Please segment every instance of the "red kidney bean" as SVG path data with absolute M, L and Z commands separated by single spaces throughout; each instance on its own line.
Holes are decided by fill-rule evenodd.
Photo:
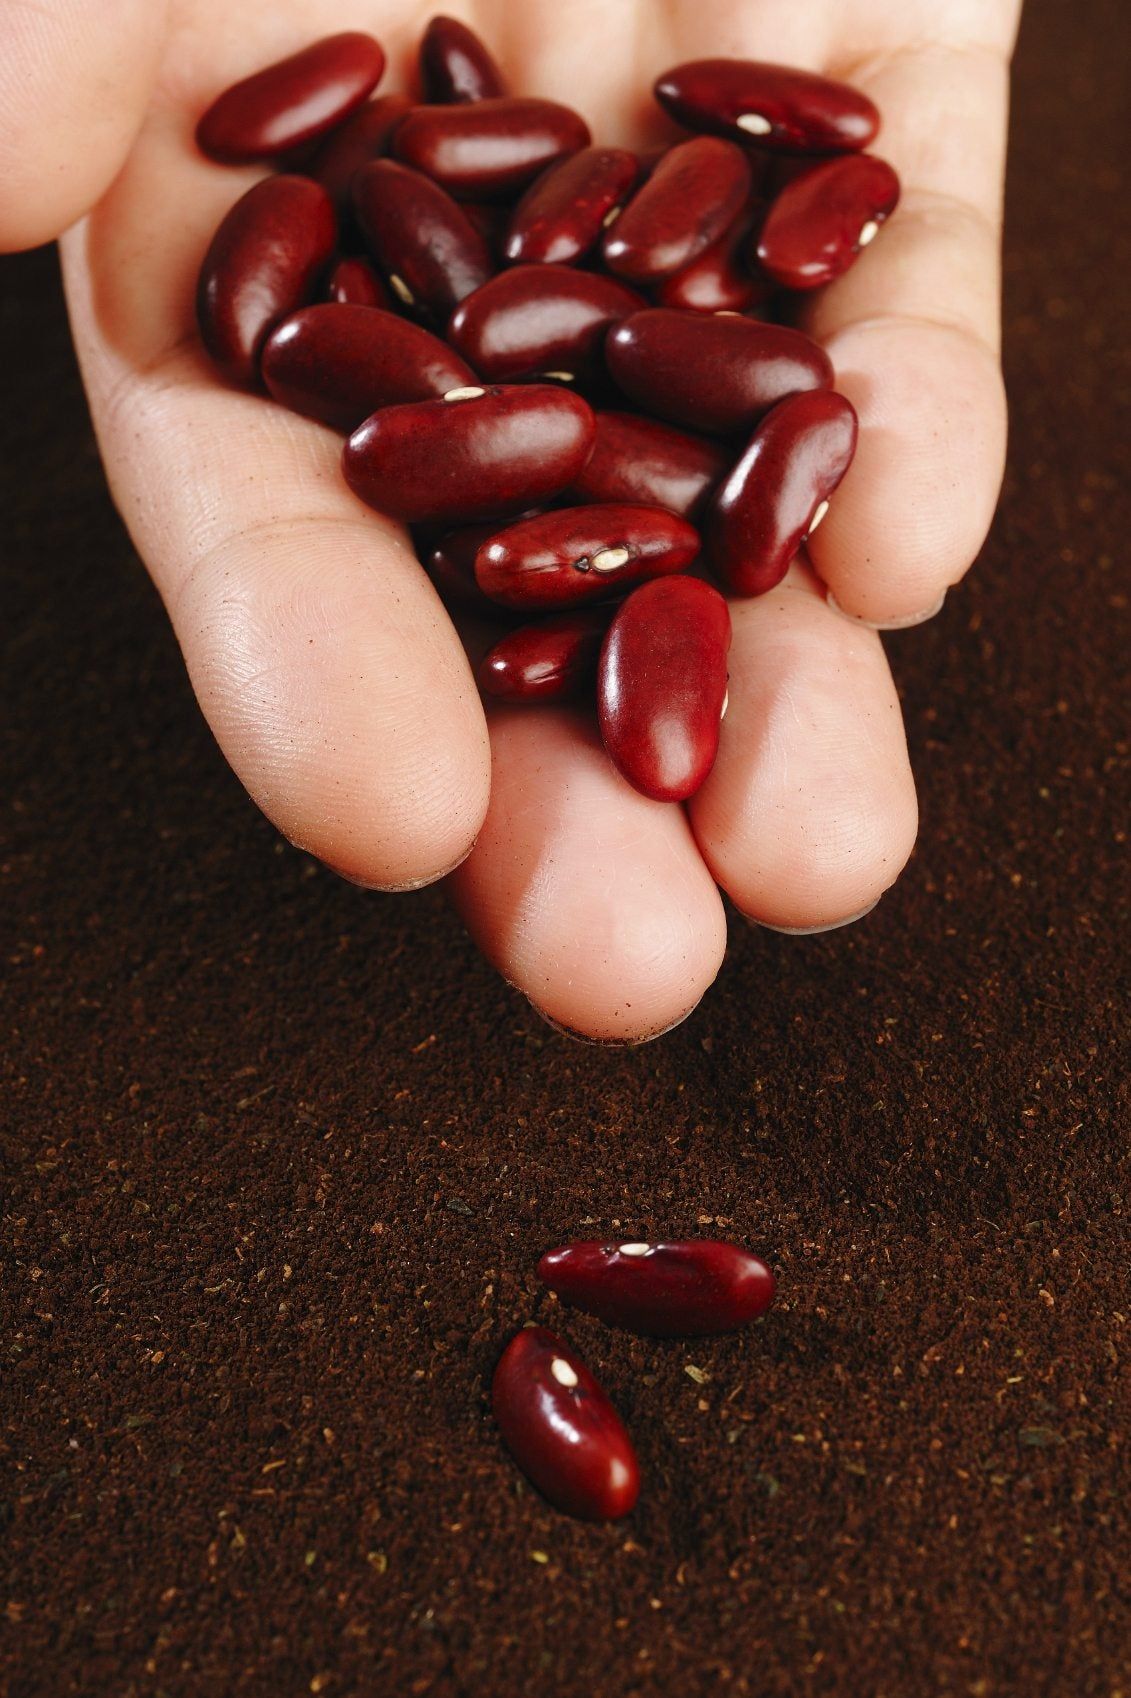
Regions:
M 682 270 L 662 280 L 654 293 L 659 306 L 708 313 L 742 313 L 764 302 L 772 292 L 772 285 L 755 261 L 751 264 L 746 255 L 752 233 L 759 229 L 765 209 L 759 204 L 745 207 L 723 234 L 696 259 Z
M 612 1243 L 596 1241 L 577 1241 L 545 1253 L 538 1264 L 538 1276 L 563 1299 L 610 1324 L 655 1337 L 702 1336 L 734 1330 L 763 1314 L 773 1302 L 776 1284 L 772 1271 L 748 1250 L 730 1242 L 704 1239 L 687 1241 Z
M 453 199 L 432 179 L 395 161 L 384 159 L 365 164 L 353 178 L 353 200 L 363 238 L 389 280 L 390 288 L 402 304 L 443 324 L 455 306 L 492 276 L 493 266 L 485 241 Z
M 460 206 L 465 215 L 482 237 L 494 262 L 501 263 L 502 247 L 508 220 L 508 209 L 502 204 L 461 201 Z
M 468 103 L 505 95 L 506 89 L 502 75 L 493 57 L 479 38 L 466 24 L 446 16 L 435 16 L 428 23 L 420 44 L 419 55 L 420 74 L 426 101 L 433 103 Z
M 848 269 L 897 206 L 900 190 L 898 175 L 885 161 L 869 154 L 854 154 L 827 161 L 787 185 L 770 208 L 756 244 L 757 261 L 778 284 L 795 289 L 808 289 L 828 283 Z
M 871 99 L 849 85 L 791 67 L 729 58 L 715 58 L 683 63 L 664 73 L 653 86 L 656 99 L 674 117 L 689 128 L 757 142 L 763 148 L 799 152 L 826 152 L 867 147 L 878 131 L 879 114 Z
M 203 153 L 222 163 L 236 164 L 274 158 L 321 137 L 364 102 L 379 80 L 385 66 L 385 51 L 370 36 L 355 31 L 325 38 L 230 87 L 208 109 L 197 125 L 196 140 Z
M 502 609 L 487 598 L 479 588 L 474 575 L 475 556 L 481 543 L 497 533 L 499 525 L 497 520 L 466 526 L 447 532 L 429 547 L 417 550 L 423 558 L 428 576 L 446 604 L 497 622 L 505 616 Z
M 410 108 L 409 100 L 399 93 L 381 97 L 362 107 L 343 125 L 330 134 L 310 164 L 307 173 L 323 184 L 340 210 L 350 205 L 350 191 L 354 175 L 361 166 L 386 153 L 397 125 Z
M 377 510 L 408 522 L 473 520 L 513 512 L 550 498 L 573 481 L 591 447 L 595 426 L 592 411 L 578 395 L 547 385 L 459 389 L 444 399 L 389 407 L 372 415 L 347 441 L 343 457 L 343 473 L 352 490 Z
M 583 257 L 598 241 L 604 228 L 614 220 L 641 172 L 635 155 L 624 148 L 588 147 L 551 166 L 528 187 L 512 214 L 503 249 L 505 257 L 513 263 L 572 263 Z
M 562 1511 L 585 1521 L 617 1520 L 631 1511 L 639 1494 L 639 1467 L 630 1439 L 606 1394 L 580 1358 L 544 1327 L 526 1327 L 511 1340 L 496 1366 L 492 1388 L 492 1410 L 504 1443 L 511 1456 L 541 1494 Z
M 716 138 L 700 136 L 672 147 L 608 230 L 603 245 L 604 260 L 609 269 L 633 283 L 650 283 L 680 271 L 720 237 L 740 211 L 751 189 L 750 169 L 741 148 Z
M 418 106 L 400 124 L 394 140 L 394 153 L 406 164 L 426 173 L 458 198 L 481 199 L 506 198 L 527 186 L 550 162 L 588 146 L 591 138 L 583 119 L 570 109 L 547 100 L 503 97 L 459 105 Z
M 475 375 L 455 351 L 423 328 L 392 313 L 350 304 L 324 304 L 307 307 L 280 323 L 266 340 L 261 359 L 262 376 L 271 396 L 293 410 L 350 432 L 379 408 L 441 396 L 456 388 L 476 384 Z
M 328 300 L 333 303 L 382 308 L 388 308 L 390 304 L 388 294 L 382 281 L 368 261 L 358 258 L 344 258 L 335 265 L 328 280 L 326 292 Z
M 821 520 L 830 497 L 852 462 L 857 436 L 857 418 L 850 401 L 834 391 L 815 391 L 787 397 L 765 417 L 747 448 L 715 494 L 706 522 L 707 553 L 712 566 L 732 592 L 756 596 L 779 583 L 803 542 Z
M 603 374 L 602 345 L 608 327 L 643 308 L 642 298 L 613 279 L 562 265 L 522 265 L 501 272 L 464 300 L 451 317 L 446 335 L 483 378 L 493 382 L 517 380 L 537 375 L 552 375 L 562 381 L 586 383 Z
M 603 411 L 596 414 L 596 431 L 592 453 L 568 494 L 584 501 L 599 503 L 623 503 L 662 507 L 685 518 L 692 518 L 733 461 L 731 456 L 717 443 L 676 430 L 658 421 L 623 412 Z
M 484 657 L 477 671 L 481 688 L 492 697 L 509 703 L 544 702 L 566 698 L 594 680 L 602 642 L 611 616 L 606 608 L 565 613 L 515 630 L 503 637 Z
M 552 608 L 609 598 L 646 579 L 683 570 L 699 554 L 699 533 L 685 520 L 661 508 L 612 504 L 603 504 L 554 510 L 514 523 L 482 543 L 475 558 L 475 576 L 485 595 L 504 606 L 525 609 Z
M 608 371 L 620 389 L 641 407 L 678 424 L 720 435 L 744 431 L 789 393 L 832 386 L 832 364 L 824 350 L 800 331 L 734 316 L 697 314 L 655 307 L 623 320 L 607 334 L 604 353 Z
M 705 780 L 716 758 L 721 717 L 725 709 L 731 625 L 725 600 L 713 587 L 694 577 L 665 577 L 642 585 L 627 598 L 613 619 L 600 656 L 598 676 L 598 713 L 605 749 L 622 774 L 637 790 L 658 801 L 682 801 L 694 793 Z
M 225 377 L 239 387 L 258 387 L 258 359 L 262 345 L 274 324 L 308 302 L 334 249 L 337 231 L 332 202 L 323 187 L 304 177 L 283 175 L 263 179 L 246 192 L 225 215 L 205 255 L 198 281 L 196 307 L 199 330 L 206 349 Z

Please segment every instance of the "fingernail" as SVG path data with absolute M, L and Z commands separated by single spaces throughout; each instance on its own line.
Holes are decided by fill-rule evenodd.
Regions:
M 578 1042 L 593 1047 L 621 1048 L 626 1049 L 640 1047 L 662 1037 L 683 1023 L 698 1006 L 698 1001 L 661 1030 L 633 1038 L 596 1038 L 572 1029 L 553 1018 L 528 997 L 529 1006 L 541 1020 L 559 1034 Z
M 885 621 L 872 621 L 850 613 L 840 606 L 831 590 L 826 589 L 826 604 L 843 618 L 855 625 L 878 631 L 893 631 L 909 628 L 927 622 L 940 612 L 946 600 L 946 590 L 942 593 L 934 604 L 924 611 L 895 618 Z
M 854 924 L 873 911 L 882 898 L 878 897 L 858 911 L 842 919 L 820 925 L 795 927 L 775 925 L 747 914 L 742 915 L 750 925 L 788 936 L 802 937 L 816 935 L 835 930 Z

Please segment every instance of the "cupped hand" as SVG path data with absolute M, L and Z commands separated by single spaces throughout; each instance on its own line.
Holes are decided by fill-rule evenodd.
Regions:
M 648 143 L 669 133 L 649 99 L 652 78 L 673 63 L 707 54 L 771 59 L 842 77 L 868 92 L 884 115 L 877 147 L 903 178 L 900 210 L 854 268 L 806 307 L 806 327 L 826 345 L 862 423 L 858 455 L 810 549 L 775 592 L 733 604 L 730 700 L 715 771 L 687 808 L 652 802 L 630 789 L 605 758 L 591 716 L 558 709 L 483 711 L 462 645 L 401 529 L 363 508 L 339 477 L 340 440 L 317 424 L 219 385 L 197 346 L 193 314 L 195 276 L 213 228 L 260 171 L 219 169 L 193 147 L 194 122 L 221 88 L 322 35 L 352 28 L 373 32 L 390 53 L 382 89 L 408 86 L 417 41 L 431 10 L 407 0 L 101 0 L 13 0 L 0 19 L 0 246 L 23 247 L 59 234 L 74 333 L 110 485 L 176 628 L 198 699 L 224 752 L 252 796 L 287 837 L 359 883 L 394 890 L 449 876 L 453 899 L 486 955 L 552 1020 L 594 1039 L 639 1039 L 669 1028 L 695 1006 L 721 965 L 726 929 L 721 889 L 748 918 L 798 932 L 836 925 L 870 908 L 896 878 L 913 846 L 917 810 L 895 689 L 876 630 L 928 618 L 980 548 L 999 493 L 1006 418 L 998 359 L 999 248 L 1008 66 L 1021 0 L 682 0 L 461 7 L 518 90 L 560 99 L 583 111 L 598 142 Z

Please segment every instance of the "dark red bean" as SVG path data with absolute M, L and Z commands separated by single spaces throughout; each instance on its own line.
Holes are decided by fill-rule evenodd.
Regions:
M 610 618 L 609 610 L 602 608 L 559 615 L 509 632 L 485 655 L 478 669 L 479 684 L 489 696 L 510 703 L 544 702 L 563 699 L 576 693 L 595 678 L 599 653 Z
M 598 241 L 605 227 L 612 222 L 641 174 L 635 154 L 622 148 L 588 147 L 548 168 L 527 190 L 512 213 L 503 251 L 512 263 L 571 264 L 584 256 Z
M 613 619 L 600 656 L 598 676 L 598 717 L 606 751 L 625 778 L 641 793 L 660 801 L 682 801 L 694 793 L 708 776 L 717 755 L 720 721 L 725 708 L 731 625 L 726 603 L 717 590 L 695 577 L 666 577 L 644 584 L 629 596 Z
M 849 268 L 895 209 L 901 192 L 898 176 L 886 162 L 872 155 L 857 154 L 836 158 L 814 168 L 785 187 L 768 212 L 757 243 L 757 259 L 767 274 L 782 286 L 794 289 L 809 289 L 830 282 Z
M 502 247 L 508 220 L 508 209 L 501 204 L 464 201 L 459 203 L 468 219 L 483 238 L 493 261 L 501 263 Z
M 544 1327 L 527 1327 L 511 1340 L 496 1367 L 492 1388 L 492 1410 L 506 1449 L 539 1492 L 560 1510 L 585 1521 L 617 1520 L 631 1511 L 639 1494 L 639 1467 L 630 1439 L 607 1396 L 580 1358 Z
M 435 16 L 429 21 L 420 44 L 419 57 L 421 79 L 426 101 L 439 104 L 475 102 L 505 95 L 507 86 L 494 59 L 477 35 L 464 23 L 446 16 Z
M 453 199 L 432 179 L 395 161 L 382 158 L 360 168 L 353 178 L 353 199 L 362 235 L 401 303 L 442 325 L 454 307 L 489 278 L 494 268 L 485 241 Z
M 373 38 L 357 31 L 327 37 L 228 88 L 209 108 L 197 125 L 196 140 L 201 150 L 213 160 L 234 164 L 274 158 L 323 136 L 364 102 L 379 80 L 385 65 L 385 52 Z
M 604 599 L 621 593 L 628 587 L 662 574 L 681 572 L 699 554 L 699 534 L 685 519 L 656 507 L 604 504 L 553 510 L 508 526 L 480 546 L 474 563 L 477 582 L 486 595 L 503 606 L 526 609 L 551 608 Z
M 603 253 L 608 268 L 633 283 L 649 283 L 682 270 L 722 235 L 743 207 L 751 187 L 750 169 L 740 147 L 712 137 L 697 137 L 672 147 L 621 213 L 604 238 Z
M 831 387 L 834 368 L 825 351 L 800 331 L 734 316 L 697 314 L 655 307 L 625 319 L 607 334 L 604 353 L 608 371 L 620 389 L 642 408 L 681 425 L 723 436 L 745 430 L 787 394 Z
M 380 97 L 363 107 L 327 138 L 311 163 L 307 172 L 323 184 L 340 210 L 350 205 L 350 192 L 354 174 L 364 165 L 386 153 L 397 125 L 410 108 L 410 101 L 399 93 Z
M 420 550 L 427 573 L 446 605 L 497 621 L 503 616 L 503 611 L 483 594 L 476 581 L 474 571 L 475 556 L 481 543 L 497 533 L 499 525 L 496 520 L 461 527 L 447 532 L 428 549 Z
M 262 378 L 274 398 L 293 410 L 350 432 L 378 408 L 442 396 L 451 390 L 476 383 L 474 374 L 457 353 L 422 327 L 391 313 L 358 305 L 326 304 L 306 307 L 277 326 L 264 345 L 261 361 Z
M 339 261 L 331 272 L 326 291 L 328 299 L 331 303 L 386 308 L 390 305 L 388 294 L 382 281 L 368 261 L 358 258 L 346 258 Z
M 591 138 L 583 119 L 569 108 L 546 100 L 504 97 L 459 105 L 416 106 L 398 127 L 393 147 L 398 159 L 435 179 L 457 198 L 480 199 L 506 198 L 527 186 L 550 162 L 588 146 Z
M 337 232 L 334 208 L 324 188 L 303 176 L 266 177 L 245 193 L 223 218 L 204 258 L 198 281 L 196 307 L 200 335 L 211 358 L 229 381 L 242 387 L 257 387 L 259 351 L 274 325 L 309 301 L 334 250 Z
M 381 512 L 409 522 L 474 520 L 517 511 L 553 496 L 573 481 L 589 452 L 595 428 L 593 413 L 583 399 L 568 391 L 543 384 L 457 391 L 450 398 L 391 407 L 374 414 L 349 437 L 342 459 L 346 481 L 361 498 Z
M 719 239 L 683 270 L 662 280 L 655 292 L 655 299 L 660 306 L 700 312 L 745 312 L 768 300 L 773 287 L 755 261 L 748 261 L 747 250 L 752 236 L 761 226 L 764 209 L 759 205 L 745 207 Z
M 786 398 L 764 418 L 748 447 L 715 494 L 706 523 L 707 553 L 713 568 L 734 593 L 754 596 L 772 588 L 780 581 L 804 541 L 823 517 L 826 504 L 852 462 L 857 436 L 857 417 L 849 401 L 836 392 L 815 391 Z
M 771 1270 L 748 1250 L 731 1242 L 702 1239 L 689 1241 L 613 1243 L 594 1241 L 573 1242 L 544 1254 L 538 1265 L 538 1276 L 563 1299 L 610 1324 L 654 1337 L 703 1336 L 734 1330 L 763 1314 L 772 1304 L 777 1286 Z
M 683 63 L 662 74 L 654 86 L 655 97 L 673 117 L 690 128 L 757 142 L 762 148 L 799 152 L 826 152 L 867 147 L 878 131 L 880 114 L 869 98 L 849 85 L 790 67 L 738 59 L 716 58 Z
M 612 278 L 559 265 L 523 265 L 501 272 L 464 300 L 448 322 L 447 337 L 479 373 L 489 381 L 513 381 L 543 374 L 568 382 L 586 383 L 603 374 L 602 347 L 608 327 L 643 308 L 642 298 Z
M 731 456 L 718 444 L 680 431 L 658 421 L 623 412 L 603 411 L 597 413 L 596 433 L 590 457 L 568 493 L 582 500 L 597 503 L 614 502 L 663 507 L 686 518 L 692 518 L 733 461 Z

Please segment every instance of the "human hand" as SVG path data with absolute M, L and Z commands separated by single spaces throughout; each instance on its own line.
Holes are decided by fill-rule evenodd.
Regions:
M 707 52 L 788 62 L 850 80 L 874 98 L 884 118 L 876 148 L 902 175 L 900 209 L 853 269 L 806 306 L 805 326 L 826 345 L 862 424 L 858 454 L 809 550 L 773 593 L 732 603 L 731 699 L 714 772 L 687 807 L 655 803 L 632 791 L 608 763 L 589 718 L 563 709 L 491 710 L 489 730 L 460 641 L 400 528 L 363 509 L 339 477 L 340 441 L 319 425 L 218 385 L 197 344 L 192 300 L 199 263 L 220 216 L 260 173 L 211 166 L 192 145 L 194 122 L 221 88 L 321 35 L 355 27 L 376 34 L 391 56 L 382 90 L 404 84 L 429 9 L 416 4 L 283 0 L 234 8 L 215 0 L 109 0 L 77 11 L 67 0 L 16 1 L 0 20 L 0 248 L 30 245 L 59 233 L 74 333 L 111 489 L 171 616 L 203 711 L 241 781 L 283 834 L 352 879 L 389 890 L 449 876 L 454 901 L 486 955 L 551 1019 L 598 1040 L 652 1036 L 685 1016 L 715 977 L 726 945 L 721 889 L 752 919 L 791 930 L 832 926 L 868 908 L 896 878 L 913 846 L 917 812 L 897 699 L 878 636 L 826 604 L 822 579 L 846 614 L 884 626 L 917 622 L 964 573 L 984 538 L 1000 486 L 1006 421 L 998 360 L 998 258 L 1008 65 L 1021 0 L 796 0 L 689 0 L 662 9 L 614 1 L 586 13 L 545 3 L 467 11 L 515 86 L 581 109 L 600 143 L 653 141 L 661 128 L 647 91 L 661 69 Z

